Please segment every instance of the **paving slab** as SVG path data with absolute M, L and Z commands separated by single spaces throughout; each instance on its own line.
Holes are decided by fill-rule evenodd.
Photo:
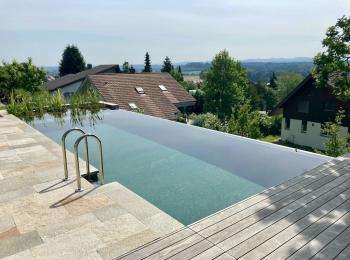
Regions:
M 72 153 L 68 151 L 67 156 L 69 177 L 68 181 L 62 181 L 63 175 L 63 164 L 61 147 L 50 139 L 17 118 L 0 111 L 0 252 L 0 258 L 13 259 L 111 259 L 129 251 L 140 245 L 151 241 L 182 226 L 184 226 L 119 183 L 115 182 L 100 186 L 89 183 L 86 179 L 81 179 L 83 192 L 76 192 L 76 184 L 75 161 Z M 82 174 L 84 174 L 84 161 L 80 159 Z M 92 165 L 91 170 L 97 170 Z M 155 223 L 161 221 L 165 223 Z

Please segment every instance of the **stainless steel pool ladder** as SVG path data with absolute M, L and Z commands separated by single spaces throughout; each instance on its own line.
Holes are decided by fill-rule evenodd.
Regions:
M 102 150 L 102 143 L 100 139 L 96 135 L 92 134 L 86 134 L 82 129 L 78 128 L 72 128 L 64 133 L 62 136 L 62 148 L 64 168 L 64 181 L 68 180 L 68 169 L 67 165 L 66 146 L 66 138 L 68 134 L 74 131 L 77 131 L 84 134 L 78 138 L 75 142 L 74 146 L 75 162 L 76 173 L 77 183 L 77 191 L 81 191 L 81 179 L 79 161 L 79 154 L 78 147 L 80 142 L 84 139 L 85 143 L 85 149 L 86 165 L 87 175 L 89 179 L 91 173 L 90 170 L 88 142 L 88 137 L 93 137 L 97 141 L 99 148 L 99 168 L 98 175 L 101 185 L 105 184 L 104 183 L 104 170 Z

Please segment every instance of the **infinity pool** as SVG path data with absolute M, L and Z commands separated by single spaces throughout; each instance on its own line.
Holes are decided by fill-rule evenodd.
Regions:
M 261 191 L 302 173 L 331 159 L 328 157 L 245 138 L 130 112 L 121 110 L 106 110 L 102 112 L 102 119 L 97 121 L 96 125 L 92 126 L 90 120 L 83 120 L 81 128 L 88 132 L 97 134 L 102 139 L 105 170 L 105 182 L 117 181 L 181 222 L 187 225 Z M 73 127 L 77 127 L 67 115 L 65 122 L 59 122 L 50 116 L 46 116 L 42 119 L 33 121 L 33 126 L 59 144 L 63 133 Z M 89 142 L 91 163 L 96 167 L 98 166 L 97 147 L 92 140 Z M 73 151 L 73 144 L 78 134 L 71 134 L 67 139 L 67 149 Z

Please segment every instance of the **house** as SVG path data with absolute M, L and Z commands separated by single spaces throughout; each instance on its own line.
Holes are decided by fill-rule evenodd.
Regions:
M 336 98 L 331 89 L 326 87 L 322 88 L 318 88 L 315 86 L 315 82 L 311 75 L 309 75 L 285 98 L 281 101 L 271 113 L 272 115 L 283 114 L 281 133 L 281 139 L 295 144 L 320 149 L 324 149 L 324 144 L 328 137 L 321 133 L 325 122 L 334 121 L 337 111 L 341 108 L 345 109 L 347 115 L 343 122 L 340 135 L 345 137 L 348 133 L 350 125 L 350 104 L 342 102 Z
M 88 75 L 92 75 L 104 73 L 115 73 L 116 71 L 116 66 L 118 65 L 100 65 L 95 67 L 94 67 L 75 74 L 69 74 L 59 78 L 55 80 L 53 80 L 46 82 L 43 86 L 49 90 L 51 92 L 57 91 L 59 89 L 65 97 L 68 97 L 75 93 L 80 87 L 83 82 Z
M 140 111 L 145 114 L 175 121 L 180 111 L 191 109 L 195 105 L 196 101 L 169 73 L 139 73 L 131 74 L 117 73 L 115 74 L 103 74 L 89 75 L 83 85 L 83 87 L 91 87 L 97 90 L 103 101 L 119 104 L 119 108 L 131 111 Z

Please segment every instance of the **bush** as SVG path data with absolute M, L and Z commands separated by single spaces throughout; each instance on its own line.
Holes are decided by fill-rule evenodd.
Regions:
M 15 61 L 8 63 L 4 62 L 0 67 L 0 96 L 4 96 L 7 101 L 11 94 L 15 91 L 19 89 L 23 89 L 24 91 L 28 91 L 32 93 L 36 92 L 40 92 L 42 88 L 42 84 L 46 81 L 46 71 L 33 65 L 31 60 L 33 59 L 29 58 L 26 62 L 19 63 Z
M 349 136 L 341 137 L 340 135 L 340 131 L 342 126 L 342 122 L 345 117 L 345 110 L 340 110 L 337 114 L 334 122 L 326 122 L 324 127 L 322 131 L 322 133 L 328 136 L 328 140 L 324 143 L 325 149 L 325 153 L 330 156 L 336 157 L 341 155 L 348 151 L 349 150 L 348 139 L 349 141 Z
M 176 121 L 182 123 L 187 123 L 186 116 L 185 114 L 181 113 L 177 115 L 177 117 Z
M 197 126 L 206 128 L 219 131 L 223 131 L 225 130 L 225 126 L 224 125 L 217 116 L 211 113 L 204 113 L 206 114 L 201 114 L 197 115 L 193 114 L 190 115 L 191 124 Z
M 234 134 L 251 138 L 258 138 L 262 135 L 259 128 L 261 115 L 255 111 L 252 112 L 249 102 L 247 102 L 242 105 L 238 107 L 233 111 L 232 115 L 227 124 L 227 132 Z
M 282 116 L 274 116 L 272 117 L 264 115 L 260 115 L 260 121 L 259 125 L 260 131 L 261 132 L 263 136 L 274 135 L 280 135 L 281 133 L 281 126 Z

